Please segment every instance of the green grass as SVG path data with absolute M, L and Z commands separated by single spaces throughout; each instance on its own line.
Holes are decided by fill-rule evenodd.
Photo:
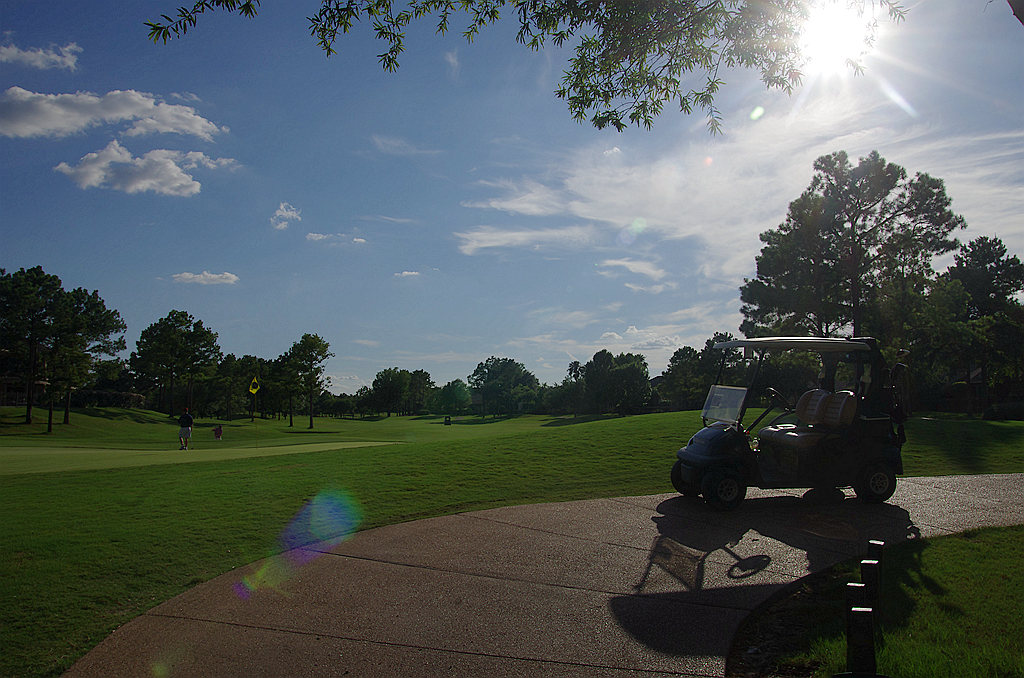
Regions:
M 1 409 L 0 414 L 0 641 L 0 675 L 58 675 L 119 625 L 172 596 L 224 572 L 276 552 L 278 534 L 304 502 L 324 490 L 346 490 L 362 507 L 365 528 L 425 517 L 501 505 L 666 492 L 673 454 L 701 424 L 694 412 L 589 420 L 525 417 L 502 420 L 466 418 L 444 427 L 440 418 L 384 418 L 377 420 L 318 420 L 312 432 L 297 417 L 294 429 L 279 421 L 225 423 L 225 440 L 214 442 L 209 421 L 197 422 L 195 451 L 178 452 L 175 423 L 163 414 L 131 410 L 74 412 L 71 426 L 56 425 L 54 434 L 45 435 L 45 424 L 18 424 L 19 410 Z M 945 422 L 911 421 L 907 474 L 1022 472 L 1024 461 L 1009 448 L 1024 435 L 1024 424 L 965 421 L 948 430 Z M 972 436 L 969 456 L 948 437 Z
M 973 530 L 950 537 L 910 541 L 888 548 L 883 559 L 883 592 L 876 606 L 876 657 L 879 673 L 902 678 L 1003 678 L 1024 676 L 1024 569 L 1019 566 L 1024 556 L 1024 526 Z M 744 637 L 738 648 L 741 662 L 744 643 L 752 641 L 765 646 L 776 642 L 776 659 L 764 667 L 765 675 L 794 675 L 827 678 L 847 669 L 844 618 L 846 581 L 859 581 L 858 570 L 849 562 L 804 580 L 792 594 L 770 604 L 749 619 L 739 634 L 760 634 L 760 638 Z M 788 629 L 788 634 L 774 635 L 778 629 Z
M 481 418 L 468 416 L 455 418 L 453 426 L 444 426 L 441 416 L 397 417 L 372 417 L 364 419 L 316 419 L 314 430 L 308 430 L 308 418 L 297 416 L 291 428 L 286 420 L 238 418 L 230 422 L 218 420 L 197 420 L 193 437 L 198 449 L 292 445 L 322 438 L 332 441 L 369 442 L 425 442 L 435 440 L 470 439 L 490 436 L 496 428 L 509 433 L 562 425 L 566 422 L 589 422 L 594 418 L 567 419 L 548 417 Z M 24 408 L 0 407 L 0 442 L 5 446 L 70 448 L 81 447 L 99 447 L 115 450 L 137 449 L 156 450 L 177 450 L 177 419 L 153 411 L 111 408 L 95 408 L 73 411 L 70 426 L 55 423 L 53 433 L 46 434 L 45 411 L 36 408 L 33 425 L 24 425 Z M 219 424 L 224 428 L 223 441 L 215 441 L 211 430 Z
M 1018 472 L 1024 469 L 1024 421 L 992 421 L 975 419 L 960 415 L 924 415 L 912 417 L 906 424 L 908 440 L 903 449 L 903 458 L 908 475 L 948 475 L 1002 472 Z
M 364 528 L 440 514 L 500 505 L 665 491 L 673 452 L 699 424 L 693 412 L 567 424 L 573 421 L 533 417 L 443 427 L 430 420 L 386 419 L 376 422 L 318 422 L 314 432 L 287 432 L 261 421 L 260 441 L 323 440 L 330 425 L 347 430 L 337 438 L 395 438 L 415 441 L 402 444 L 187 463 L 156 464 L 85 471 L 47 472 L 52 460 L 40 458 L 38 472 L 0 475 L 0 504 L 7 519 L 0 521 L 0 547 L 7 556 L 0 560 L 0 616 L 3 636 L 0 675 L 53 675 L 61 672 L 118 626 L 156 604 L 221 573 L 276 552 L 278 534 L 304 502 L 326 488 L 348 491 L 363 508 Z M 120 443 L 138 446 L 137 437 L 117 416 L 98 427 L 86 417 L 75 416 L 73 425 L 111 435 L 110 429 L 125 426 L 117 437 Z M 147 425 L 159 430 L 144 437 L 155 443 L 177 434 L 158 418 Z M 98 443 L 85 436 L 64 441 L 98 449 Z M 171 448 L 167 460 L 181 461 L 186 455 Z M 25 439 L 7 431 L 2 444 L 18 441 Z

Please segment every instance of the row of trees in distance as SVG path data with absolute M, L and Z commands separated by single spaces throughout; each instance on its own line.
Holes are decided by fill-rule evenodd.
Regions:
M 507 415 L 528 412 L 573 413 L 636 413 L 663 402 L 649 377 L 647 361 L 642 354 L 597 352 L 588 363 L 571 362 L 562 384 L 544 385 L 523 364 L 511 358 L 493 356 L 479 363 L 468 377 L 437 386 L 428 371 L 390 368 L 379 371 L 371 384 L 352 394 L 333 395 L 328 391 L 330 380 L 325 374 L 326 361 L 333 356 L 327 339 L 306 333 L 276 359 L 223 353 L 215 330 L 183 310 L 173 310 L 144 329 L 126 361 L 115 356 L 125 349 L 125 325 L 118 312 L 107 308 L 98 293 L 79 289 L 65 291 L 59 278 L 37 267 L 9 273 L 0 269 L 0 330 L 6 347 L 0 355 L 5 398 L 20 386 L 26 421 L 31 424 L 33 404 L 63 402 L 67 424 L 73 398 L 81 405 L 143 405 L 175 415 L 186 407 L 198 415 L 229 419 L 257 414 L 293 418 L 296 413 L 307 415 L 312 429 L 314 415 L 348 416 L 378 414 L 442 413 Z M 670 369 L 662 379 L 673 403 L 688 405 L 692 400 L 680 399 L 678 381 L 696 376 Z M 713 364 L 709 339 L 701 364 Z M 694 389 L 701 390 L 712 374 L 705 370 Z

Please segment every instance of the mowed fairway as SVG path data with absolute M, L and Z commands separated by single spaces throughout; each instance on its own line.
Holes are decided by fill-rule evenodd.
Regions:
M 539 429 L 545 420 L 527 417 L 505 420 L 481 419 L 473 417 L 457 418 L 453 426 L 443 426 L 443 417 L 390 417 L 355 420 L 318 419 L 314 430 L 308 430 L 308 418 L 296 418 L 292 427 L 282 420 L 197 421 L 189 451 L 179 451 L 175 419 L 155 412 L 117 409 L 92 409 L 76 413 L 70 426 L 55 425 L 53 434 L 45 434 L 46 425 L 38 420 L 46 414 L 38 410 L 33 426 L 17 425 L 24 417 L 23 409 L 1 408 L 0 419 L 5 426 L 0 429 L 0 475 L 96 469 L 223 460 L 325 451 L 409 442 L 453 441 L 487 437 L 498 431 L 504 434 Z M 215 440 L 212 428 L 218 424 L 223 428 L 223 439 Z
M 203 581 L 281 550 L 279 534 L 305 503 L 324 490 L 345 492 L 361 506 L 362 528 L 492 506 L 610 496 L 671 492 L 668 476 L 675 452 L 700 426 L 698 413 L 688 412 L 593 420 L 528 416 L 504 420 L 465 418 L 445 427 L 441 418 L 390 417 L 377 420 L 317 420 L 315 430 L 305 430 L 306 420 L 296 418 L 293 429 L 281 421 L 223 422 L 225 440 L 213 441 L 212 421 L 199 421 L 192 452 L 177 451 L 176 427 L 168 417 L 151 412 L 108 410 L 74 413 L 71 426 L 56 425 L 54 434 L 45 435 L 45 424 L 19 425 L 19 410 L 0 410 L 0 645 L 0 675 L 58 675 L 119 625 L 155 605 Z M 911 422 L 907 474 L 1023 472 L 1024 424 L 920 419 Z M 970 434 L 970 452 L 953 441 Z
M 6 475 L 43 472 L 91 470 L 178 463 L 189 463 L 335 450 L 391 444 L 379 442 L 343 442 L 325 443 L 321 442 L 269 447 L 226 447 L 218 449 L 195 449 L 177 454 L 167 451 L 135 450 L 113 450 L 102 448 L 76 448 L 72 449 L 25 447 L 13 447 L 0 450 L 0 474 Z

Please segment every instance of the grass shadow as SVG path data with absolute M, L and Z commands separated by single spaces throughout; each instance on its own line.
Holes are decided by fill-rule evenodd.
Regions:
M 453 419 L 452 425 L 463 426 L 474 426 L 495 424 L 508 421 L 517 418 L 515 415 L 503 415 L 491 416 L 489 415 L 485 417 L 474 416 L 467 418 L 457 420 Z
M 1018 455 L 1018 451 L 1024 448 L 1024 427 L 1011 423 L 967 418 L 963 415 L 942 417 L 915 417 L 907 423 L 908 442 L 904 454 L 912 459 L 916 449 L 921 448 L 939 451 L 950 466 L 945 473 L 982 473 L 1001 458 L 1008 458 Z
M 305 435 L 330 435 L 337 436 L 339 435 L 337 431 L 318 429 L 310 429 L 304 425 L 303 427 L 295 426 L 293 427 L 286 427 L 276 432 L 278 433 L 288 435 L 298 434 Z
M 543 427 L 559 427 L 570 426 L 614 419 L 621 419 L 623 415 L 613 414 L 589 414 L 572 417 L 554 417 L 542 424 Z
M 177 424 L 177 417 L 157 412 L 136 410 L 93 407 L 72 409 L 72 422 L 75 414 L 81 414 L 87 416 L 114 421 L 121 421 L 146 424 L 157 423 L 170 423 Z

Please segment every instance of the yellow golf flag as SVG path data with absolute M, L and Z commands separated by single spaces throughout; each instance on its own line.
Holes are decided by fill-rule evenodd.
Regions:
M 249 389 L 249 393 L 256 394 L 260 388 L 260 385 L 257 377 L 254 377 L 251 383 Z

